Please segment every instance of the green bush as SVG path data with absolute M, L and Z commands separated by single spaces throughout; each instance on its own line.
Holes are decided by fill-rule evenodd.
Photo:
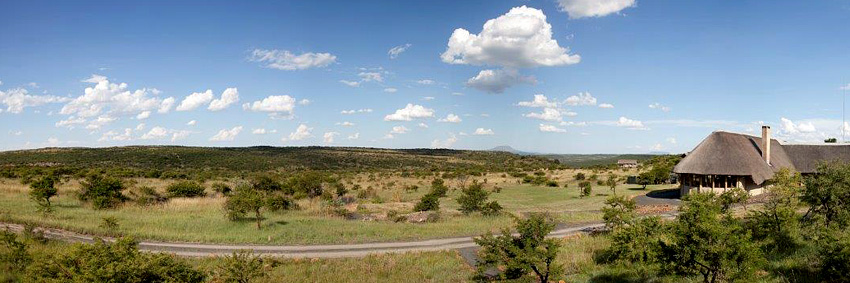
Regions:
M 154 188 L 146 186 L 142 186 L 130 191 L 130 194 L 135 201 L 137 205 L 144 206 L 158 204 L 166 202 L 169 199 L 157 192 Z
M 559 187 L 559 186 L 558 182 L 553 180 L 550 180 L 545 184 L 549 187 Z
M 580 197 L 583 197 L 590 196 L 592 192 L 592 187 L 591 183 L 587 181 L 582 181 L 584 182 L 580 182 L 578 185 L 580 189 Z
M 192 181 L 180 181 L 169 185 L 166 190 L 167 194 L 169 198 L 182 197 L 192 198 L 193 197 L 201 197 L 205 196 L 205 189 L 200 183 Z
M 481 210 L 487 199 L 489 193 L 484 190 L 482 184 L 481 184 L 474 181 L 469 187 L 462 190 L 462 194 L 456 199 L 460 205 L 460 211 L 465 214 L 469 214 L 476 211 L 481 211 Z
M 232 188 L 228 184 L 220 182 L 219 182 L 212 184 L 212 187 L 213 191 L 223 196 L 228 196 L 232 192 Z
M 586 177 L 584 173 L 578 172 L 580 173 L 575 174 L 574 178 L 576 179 L 574 180 L 581 181 L 585 180 Z
M 89 175 L 85 180 L 80 183 L 82 187 L 78 196 L 81 201 L 86 202 L 90 202 L 95 209 L 100 209 L 113 208 L 127 199 L 122 192 L 125 188 L 124 184 L 118 179 L 109 177 L 105 177 L 101 175 Z
M 55 187 L 55 183 L 57 180 L 57 178 L 53 176 L 43 176 L 31 184 L 30 185 L 31 190 L 29 194 L 30 198 L 34 200 L 39 206 L 41 211 L 49 212 L 53 210 L 51 205 L 50 198 L 57 195 L 57 190 Z
M 10 231 L 2 230 L 0 233 L 0 271 L 11 276 L 11 275 L 19 273 L 25 269 L 28 264 L 32 261 L 32 258 L 28 251 L 28 246 L 23 241 L 19 240 L 16 234 Z M 0 278 L 12 282 L 16 282 L 15 278 L 5 278 L 1 275 Z
M 438 195 L 432 192 L 423 196 L 418 203 L 414 206 L 414 211 L 439 211 L 439 205 L 440 203 Z
M 439 197 L 445 197 L 447 196 L 448 188 L 445 184 L 443 179 L 434 179 L 431 184 L 431 194 L 435 194 Z
M 243 250 L 234 252 L 231 256 L 226 256 L 220 264 L 216 268 L 214 272 L 214 282 L 237 283 L 246 283 L 253 282 L 257 279 L 263 277 L 265 274 L 263 268 L 263 259 L 254 255 L 251 251 Z
M 266 205 L 270 211 L 283 211 L 295 209 L 297 208 L 297 204 L 289 197 L 281 195 L 273 195 L 266 198 Z
M 503 208 L 502 207 L 497 201 L 491 201 L 486 204 L 482 207 L 481 211 L 484 216 L 496 216 L 500 214 Z

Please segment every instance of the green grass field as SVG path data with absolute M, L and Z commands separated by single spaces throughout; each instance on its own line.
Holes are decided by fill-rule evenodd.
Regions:
M 595 188 L 592 196 L 580 199 L 576 188 L 555 188 L 520 185 L 506 187 L 499 193 L 492 193 L 490 198 L 501 203 L 508 214 L 496 217 L 486 217 L 478 215 L 463 216 L 456 212 L 458 205 L 453 199 L 460 193 L 456 190 L 450 192 L 449 197 L 441 199 L 442 219 L 436 222 L 419 224 L 375 221 L 347 220 L 341 217 L 320 214 L 313 209 L 298 210 L 280 213 L 266 213 L 262 230 L 256 229 L 251 220 L 233 222 L 226 219 L 222 209 L 223 197 L 209 197 L 190 199 L 173 199 L 165 204 L 146 207 L 128 203 L 117 209 L 109 210 L 94 210 L 75 199 L 73 189 L 65 188 L 60 190 L 60 195 L 54 199 L 55 211 L 49 214 L 37 212 L 37 205 L 26 196 L 27 188 L 12 180 L 5 180 L 0 188 L 0 216 L 4 221 L 23 222 L 97 235 L 125 235 L 147 240 L 218 243 L 295 244 L 333 244 L 415 240 L 478 235 L 510 226 L 513 222 L 510 216 L 533 211 L 548 211 L 559 217 L 563 222 L 572 223 L 596 221 L 601 220 L 600 209 L 611 190 L 601 187 Z M 104 217 L 114 217 L 120 225 L 115 231 L 100 227 Z M 642 194 L 647 191 L 630 189 L 622 184 L 617 193 L 633 195 Z M 403 200 L 416 200 L 425 190 L 403 196 Z M 306 206 L 321 207 L 320 200 L 312 200 Z M 660 189 L 664 186 L 654 186 L 646 190 Z

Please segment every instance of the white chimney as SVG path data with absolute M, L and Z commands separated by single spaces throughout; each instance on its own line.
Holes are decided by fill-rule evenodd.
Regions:
M 769 164 L 771 163 L 770 154 L 771 156 L 771 145 L 770 126 L 766 125 L 762 126 L 762 155 L 766 163 Z

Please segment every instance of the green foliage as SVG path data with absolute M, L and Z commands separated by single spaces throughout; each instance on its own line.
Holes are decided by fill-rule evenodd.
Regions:
M 481 211 L 483 216 L 495 216 L 500 215 L 503 208 L 497 201 L 492 201 L 487 203 L 483 206 Z
M 574 179 L 578 181 L 581 181 L 585 180 L 586 177 L 584 173 L 580 172 L 575 174 Z
M 448 188 L 445 184 L 444 180 L 440 178 L 436 178 L 438 179 L 434 179 L 431 183 L 431 193 L 435 194 L 440 197 L 445 197 L 447 196 Z
M 243 184 L 236 187 L 236 191 L 226 199 L 224 206 L 228 219 L 235 221 L 243 218 L 248 213 L 253 213 L 257 225 L 257 229 L 261 229 L 262 215 L 262 210 L 268 203 L 263 192 L 255 189 L 247 185 Z
M 483 189 L 483 185 L 475 181 L 468 187 L 463 189 L 462 190 L 461 195 L 457 198 L 457 202 L 461 205 L 459 209 L 462 213 L 467 214 L 477 211 L 481 211 L 488 197 L 489 193 Z
M 117 218 L 116 218 L 112 216 L 107 216 L 109 217 L 103 217 L 101 223 L 99 227 L 108 231 L 112 234 L 119 228 L 119 224 Z
M 28 246 L 22 241 L 18 239 L 17 235 L 10 231 L 2 230 L 0 233 L 0 272 L 8 274 L 14 274 L 19 273 L 24 270 L 27 265 L 32 261 L 32 258 L 28 251 Z M 0 276 L 0 280 L 5 277 Z
M 127 199 L 122 192 L 125 188 L 124 184 L 119 179 L 97 175 L 89 175 L 85 180 L 80 183 L 82 187 L 78 196 L 81 201 L 90 202 L 95 209 L 100 209 L 113 208 Z
M 580 196 L 581 198 L 586 197 L 591 195 L 592 191 L 592 186 L 590 182 L 588 181 L 583 181 L 578 184 L 580 191 Z
M 801 189 L 802 178 L 800 174 L 784 168 L 774 174 L 771 186 L 765 188 L 767 197 L 761 210 L 751 211 L 747 218 L 754 239 L 762 241 L 765 250 L 770 251 L 788 252 L 793 250 L 801 244 L 799 217 L 796 211 L 800 205 L 798 197 Z
M 258 256 L 253 255 L 251 251 L 244 250 L 234 252 L 231 256 L 226 256 L 218 266 L 216 266 L 214 278 L 216 279 L 215 282 L 232 283 L 247 283 L 254 282 L 254 280 L 265 276 L 263 268 L 263 259 Z
M 530 273 L 534 273 L 538 278 L 540 282 L 549 282 L 549 278 L 561 275 L 562 267 L 555 262 L 560 246 L 559 240 L 544 238 L 555 228 L 555 223 L 549 218 L 539 214 L 532 214 L 527 220 L 518 219 L 516 227 L 519 236 L 513 236 L 509 229 L 503 229 L 501 235 L 495 236 L 491 232 L 473 240 L 483 249 L 479 252 L 480 260 L 477 267 L 479 278 L 483 277 L 483 272 L 489 268 L 496 267 L 501 271 L 499 275 L 502 279 L 517 279 Z
M 612 174 L 611 176 L 610 174 L 605 182 L 605 185 L 609 187 L 616 196 L 616 187 L 618 183 L 617 181 L 617 177 L 616 176 Z
M 820 260 L 820 265 L 821 273 L 825 278 L 829 278 L 837 282 L 846 282 L 848 274 L 850 274 L 850 231 L 842 231 L 835 229 L 831 229 L 821 234 L 821 239 L 818 239 L 817 244 L 818 256 Z
M 834 227 L 843 228 L 850 226 L 850 191 L 850 163 L 824 163 L 819 166 L 817 170 L 818 174 L 805 178 L 805 185 L 801 193 L 800 199 L 811 207 L 809 211 L 817 222 L 821 223 L 830 228 Z
M 31 199 L 37 203 L 40 209 L 45 212 L 51 212 L 52 210 L 50 199 L 51 198 L 57 195 L 57 190 L 54 184 L 58 181 L 56 177 L 52 176 L 45 175 L 40 178 L 36 181 L 30 184 L 31 189 L 29 195 Z
M 733 205 L 738 204 L 746 203 L 749 197 L 748 192 L 741 188 L 736 187 L 725 191 L 719 195 L 719 199 L 718 200 L 721 206 L 721 211 L 725 213 L 730 209 Z
M 665 226 L 661 219 L 657 217 L 638 218 L 634 218 L 625 225 L 614 228 L 611 232 L 611 246 L 595 255 L 595 260 L 600 263 L 614 263 L 612 262 L 627 263 L 650 264 L 658 263 L 660 255 L 660 246 L 661 240 L 665 238 L 667 226 Z
M 436 193 L 432 192 L 422 196 L 420 200 L 414 207 L 414 211 L 439 211 L 439 206 L 440 204 L 439 197 Z
M 553 180 L 550 180 L 546 182 L 546 185 L 549 187 L 559 187 L 559 186 L 558 182 Z
M 602 209 L 603 215 L 603 219 L 607 228 L 614 230 L 625 226 L 633 222 L 637 216 L 635 212 L 636 202 L 624 196 L 612 196 L 605 201 L 605 205 Z
M 289 178 L 284 186 L 284 193 L 291 195 L 296 194 L 303 194 L 311 198 L 321 196 L 324 192 L 323 183 L 330 181 L 327 175 L 320 172 L 310 171 L 297 174 Z
M 254 190 L 266 192 L 275 192 L 283 190 L 283 188 L 281 184 L 267 175 L 262 175 L 251 180 L 251 185 Z M 288 193 L 292 195 L 292 192 Z
M 269 211 L 283 211 L 295 209 L 298 207 L 292 198 L 284 195 L 274 194 L 266 197 L 266 202 L 265 206 L 267 207 Z
M 332 184 L 333 188 L 334 186 L 336 196 L 339 197 L 341 197 L 348 193 L 350 191 L 340 182 L 337 181 Z
M 205 196 L 205 189 L 200 183 L 192 181 L 180 181 L 171 184 L 165 189 L 169 198 L 182 197 L 190 198 L 195 197 L 201 197 Z
M 203 273 L 192 268 L 188 263 L 171 255 L 159 253 L 143 253 L 138 251 L 136 242 L 128 238 L 122 238 L 111 244 L 100 240 L 92 244 L 77 244 L 65 251 L 59 253 L 47 255 L 43 258 L 35 261 L 27 268 L 27 281 L 38 282 L 181 282 L 203 282 L 206 277 Z
M 220 182 L 212 183 L 212 187 L 213 191 L 223 196 L 227 196 L 232 192 L 232 188 L 228 184 Z
M 169 199 L 157 192 L 154 188 L 146 186 L 142 186 L 137 188 L 130 191 L 130 196 L 135 200 L 136 204 L 143 206 L 159 204 L 166 202 Z
M 714 194 L 693 193 L 684 197 L 680 212 L 675 222 L 671 224 L 669 238 L 661 243 L 661 258 L 662 270 L 668 273 L 683 275 L 702 275 L 704 282 L 731 281 L 752 278 L 757 268 L 763 259 L 757 245 L 752 239 L 749 231 L 742 226 L 739 220 L 732 217 L 728 212 L 723 210 L 724 202 Z

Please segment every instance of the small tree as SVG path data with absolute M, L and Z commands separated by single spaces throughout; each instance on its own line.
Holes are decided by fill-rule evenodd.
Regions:
M 119 179 L 97 175 L 89 175 L 85 181 L 81 182 L 82 187 L 79 196 L 80 201 L 91 202 L 94 208 L 97 209 L 113 208 L 127 199 L 122 192 L 125 188 L 124 184 Z
M 420 200 L 414 207 L 414 211 L 438 211 L 440 203 L 438 194 L 433 193 L 429 193 L 424 195 Z
M 532 272 L 536 275 L 541 283 L 549 282 L 549 278 L 560 274 L 563 268 L 555 262 L 561 243 L 556 239 L 547 239 L 546 237 L 555 227 L 555 222 L 541 214 L 532 214 L 527 220 L 518 219 L 516 227 L 519 236 L 514 237 L 508 229 L 503 229 L 501 235 L 494 236 L 491 232 L 473 240 L 483 249 L 479 253 L 480 259 L 477 268 L 480 277 L 489 267 L 500 267 L 499 270 L 504 270 L 498 275 L 505 279 L 516 279 Z
M 579 172 L 574 175 L 574 179 L 578 181 L 582 181 L 585 180 L 586 177 L 584 173 Z
M 799 206 L 799 193 L 801 189 L 802 178 L 800 174 L 784 168 L 775 174 L 772 180 L 772 185 L 767 187 L 767 197 L 761 210 L 757 210 L 750 212 L 748 218 L 754 238 L 761 240 L 767 240 L 765 247 L 774 250 L 778 250 L 792 248 L 798 245 L 798 234 L 800 227 L 796 210 Z
M 616 176 L 612 174 L 613 175 L 609 175 L 605 183 L 605 185 L 609 187 L 612 191 L 615 196 L 616 194 L 617 178 Z
M 431 192 L 435 194 L 439 197 L 445 197 L 447 196 L 448 188 L 445 184 L 444 180 L 439 178 L 435 179 L 431 182 Z
M 460 205 L 460 211 L 465 214 L 469 214 L 476 211 L 481 211 L 481 210 L 487 199 L 489 194 L 488 192 L 484 190 L 482 184 L 481 184 L 474 181 L 469 187 L 462 189 L 462 194 L 456 199 Z
M 47 212 L 51 212 L 52 208 L 50 198 L 57 195 L 57 190 L 55 187 L 56 178 L 53 176 L 43 176 L 36 181 L 30 184 L 31 190 L 29 194 L 31 199 L 35 201 L 38 205 L 40 210 Z
M 180 181 L 182 182 L 171 183 L 166 189 L 167 194 L 169 198 L 180 197 L 184 197 L 188 198 L 205 196 L 205 188 L 200 183 L 192 181 Z
M 818 166 L 817 170 L 818 174 L 805 178 L 805 185 L 800 196 L 801 200 L 810 206 L 808 214 L 829 228 L 837 228 L 842 229 L 850 225 L 850 202 L 846 201 L 850 199 L 850 163 L 841 164 L 839 163 L 825 163 Z
M 635 201 L 623 196 L 612 196 L 606 200 L 605 205 L 602 209 L 604 222 L 608 228 L 614 230 L 625 226 L 632 222 L 637 216 L 635 212 L 636 205 Z
M 243 185 L 238 187 L 236 191 L 226 200 L 224 205 L 228 218 L 232 220 L 236 220 L 242 217 L 247 213 L 254 213 L 257 229 L 261 229 L 262 215 L 262 210 L 267 204 L 263 193 L 248 186 Z
M 578 184 L 580 191 L 580 196 L 581 198 L 586 197 L 591 195 L 592 191 L 592 186 L 590 182 L 586 181 L 585 181 Z

